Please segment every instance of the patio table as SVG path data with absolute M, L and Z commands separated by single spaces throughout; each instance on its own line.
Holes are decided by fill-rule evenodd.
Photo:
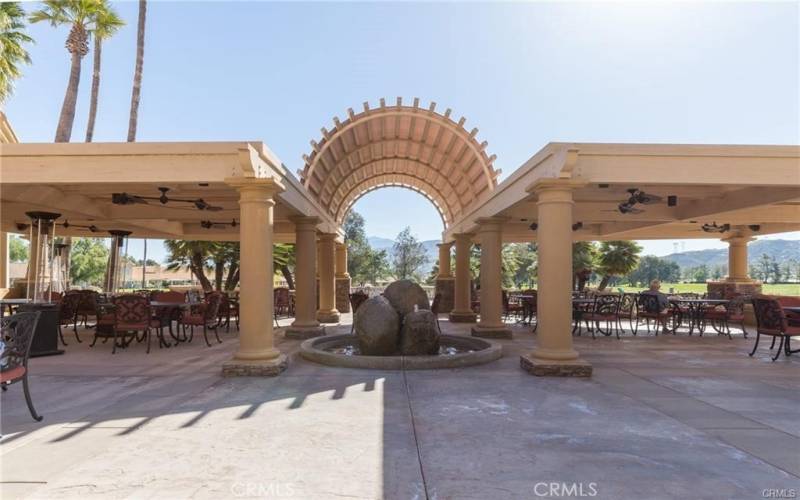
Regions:
M 31 300 L 26 298 L 13 298 L 11 299 L 0 299 L 0 315 L 4 315 L 7 307 L 9 314 L 13 314 L 13 308 L 23 304 L 27 304 L 31 302 Z
M 509 298 L 513 298 L 519 300 L 523 307 L 523 314 L 522 318 L 517 322 L 527 325 L 531 324 L 533 321 L 533 301 L 537 296 L 530 294 L 525 294 L 515 293 L 509 295 Z
M 689 335 L 693 334 L 695 327 L 701 336 L 705 329 L 705 314 L 706 306 L 711 305 L 715 306 L 728 304 L 729 300 L 721 299 L 696 299 L 674 298 L 669 298 L 670 303 L 678 310 L 680 319 L 682 324 L 682 312 L 680 305 L 685 305 L 688 313 L 689 327 Z M 676 330 L 681 325 L 676 324 L 674 328 Z

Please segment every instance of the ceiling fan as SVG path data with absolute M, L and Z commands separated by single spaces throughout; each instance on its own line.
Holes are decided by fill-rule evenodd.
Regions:
M 133 195 L 125 192 L 119 193 L 112 193 L 112 203 L 119 205 L 148 204 L 148 200 L 153 201 L 159 201 L 163 206 L 170 202 L 187 203 L 193 205 L 197 210 L 212 211 L 222 211 L 223 207 L 211 205 L 201 198 L 194 199 L 176 198 L 169 198 L 166 193 L 171 189 L 167 187 L 157 187 L 161 193 L 160 196 L 147 196 Z
M 722 233 L 726 232 L 730 230 L 730 224 L 725 224 L 719 225 L 715 222 L 710 224 L 706 223 L 701 226 L 702 231 L 709 233 Z
M 635 208 L 635 205 L 639 204 L 646 205 L 655 204 L 662 201 L 662 197 L 660 196 L 647 193 L 636 188 L 631 188 L 626 191 L 631 194 L 628 199 L 618 205 L 618 211 L 623 214 L 634 214 L 643 213 L 642 209 Z

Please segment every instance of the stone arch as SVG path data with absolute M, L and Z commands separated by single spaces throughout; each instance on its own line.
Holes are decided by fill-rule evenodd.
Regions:
M 467 131 L 464 127 L 465 117 L 453 122 L 449 108 L 443 115 L 435 111 L 435 102 L 427 108 L 419 108 L 419 99 L 414 99 L 413 106 L 404 106 L 399 98 L 394 106 L 387 106 L 382 98 L 379 107 L 372 110 L 366 102 L 363 111 L 357 114 L 350 108 L 346 120 L 334 119 L 333 130 L 322 129 L 322 138 L 319 142 L 311 141 L 312 153 L 304 157 L 305 165 L 300 174 L 302 183 L 318 201 L 340 224 L 353 203 L 365 193 L 386 186 L 398 186 L 420 192 L 438 208 L 446 228 L 471 205 L 489 196 L 496 186 L 499 172 L 492 167 L 495 156 L 488 156 L 485 150 L 488 143 L 476 140 L 477 129 Z

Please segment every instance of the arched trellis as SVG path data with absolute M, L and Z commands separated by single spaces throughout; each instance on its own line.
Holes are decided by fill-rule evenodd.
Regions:
M 399 97 L 395 106 L 387 106 L 382 98 L 379 107 L 372 110 L 366 102 L 363 111 L 357 114 L 350 108 L 346 120 L 334 119 L 334 128 L 329 131 L 323 128 L 320 142 L 311 141 L 313 150 L 310 156 L 305 156 L 305 167 L 300 173 L 302 183 L 340 223 L 353 203 L 365 192 L 387 186 L 405 187 L 421 193 L 434 203 L 447 227 L 474 202 L 488 196 L 496 186 L 499 173 L 492 165 L 495 157 L 486 155 L 486 142 L 477 142 L 477 129 L 466 131 L 463 117 L 457 123 L 451 119 L 449 108 L 443 115 L 436 112 L 434 102 L 426 109 L 419 107 L 419 99 L 414 99 L 413 106 L 404 106 Z

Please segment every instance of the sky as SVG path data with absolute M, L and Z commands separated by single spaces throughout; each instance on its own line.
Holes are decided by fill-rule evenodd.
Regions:
M 751 144 L 799 144 L 800 140 L 799 4 L 795 2 L 765 3 L 371 3 L 148 2 L 144 72 L 137 141 L 262 140 L 294 171 L 302 167 L 302 154 L 310 152 L 309 140 L 319 140 L 321 127 L 331 128 L 333 116 L 345 117 L 347 108 L 401 96 L 409 103 L 415 97 L 467 118 L 466 128 L 479 127 L 478 141 L 486 140 L 504 179 L 550 141 Z M 30 50 L 32 61 L 7 104 L 7 116 L 23 142 L 52 142 L 68 74 L 69 60 L 64 44 L 68 29 L 39 24 L 28 29 L 37 42 Z M 128 25 L 104 44 L 101 92 L 95 141 L 125 141 L 135 52 L 137 3 L 114 3 Z M 420 239 L 437 239 L 443 230 L 437 212 L 423 196 L 401 189 L 383 189 L 365 195 L 354 207 L 365 216 L 369 236 L 395 237 L 407 224 Z M 91 73 L 91 54 L 84 61 L 73 141 L 84 139 Z M 642 242 L 646 253 L 665 255 L 677 248 L 672 241 Z M 724 248 L 718 240 L 679 241 L 677 249 Z M 129 252 L 141 256 L 141 242 L 133 240 Z M 160 244 L 149 247 L 157 256 L 164 256 Z M 800 240 L 800 232 L 780 236 Z

